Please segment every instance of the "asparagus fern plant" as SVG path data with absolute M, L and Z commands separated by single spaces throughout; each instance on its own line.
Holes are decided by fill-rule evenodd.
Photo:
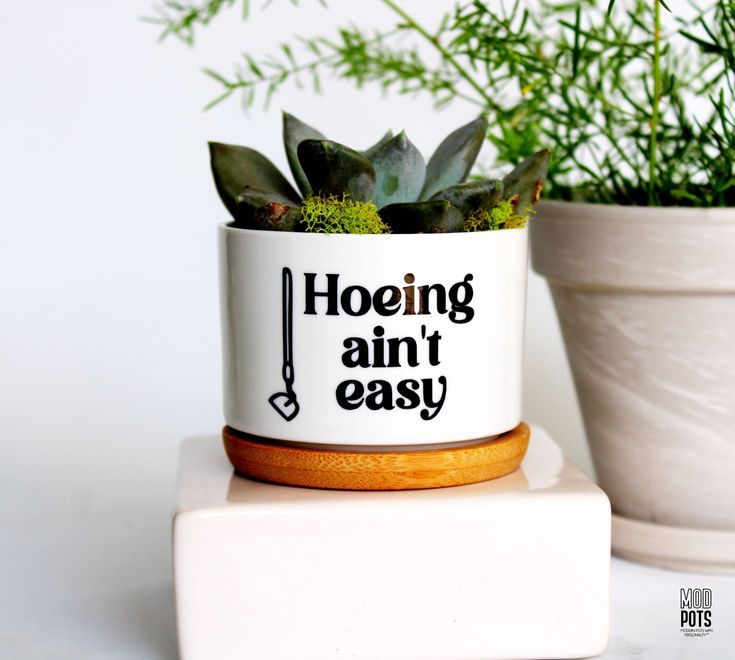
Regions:
M 220 89 L 214 104 L 241 92 L 246 106 L 262 95 L 266 101 L 282 86 L 311 79 L 318 92 L 325 71 L 359 84 L 375 84 L 392 93 L 425 93 L 440 107 L 454 101 L 473 104 L 493 118 L 486 136 L 496 149 L 498 163 L 516 163 L 546 144 L 554 150 L 545 193 L 551 197 L 605 203 L 656 205 L 735 206 L 735 0 L 691 0 L 687 3 L 669 3 L 672 11 L 660 0 L 497 0 L 461 0 L 434 26 L 408 11 L 400 0 L 372 0 L 390 8 L 396 20 L 373 31 L 364 26 L 350 26 L 306 40 L 295 39 L 266 54 L 248 52 L 232 75 L 208 71 Z M 247 0 L 203 0 L 195 3 L 165 0 L 158 18 L 165 31 L 191 41 L 196 30 L 223 14 L 226 8 Z
M 251 148 L 210 142 L 211 165 L 217 191 L 234 219 L 234 226 L 249 229 L 327 233 L 436 233 L 520 228 L 539 197 L 551 153 L 544 149 L 530 156 L 504 178 L 466 181 L 485 138 L 488 123 L 481 117 L 455 130 L 445 138 L 427 163 L 403 131 L 394 136 L 389 132 L 374 145 L 361 152 L 327 139 L 318 131 L 288 113 L 283 113 L 283 140 L 290 169 L 300 194 L 270 160 Z

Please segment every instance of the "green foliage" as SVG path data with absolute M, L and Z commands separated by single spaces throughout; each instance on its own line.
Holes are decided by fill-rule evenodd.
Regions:
M 503 194 L 505 184 L 498 180 L 482 180 L 465 183 L 482 141 L 486 124 L 483 118 L 473 121 L 450 134 L 440 145 L 427 166 L 422 156 L 403 131 L 393 138 L 387 135 L 363 154 L 344 145 L 322 138 L 319 131 L 284 112 L 283 139 L 291 171 L 307 199 L 302 200 L 281 173 L 265 156 L 250 148 L 210 142 L 211 165 L 217 192 L 234 218 L 234 227 L 278 231 L 308 231 L 318 233 L 386 233 L 453 232 L 461 230 L 465 217 L 479 210 L 490 210 Z M 528 158 L 507 177 L 509 203 L 516 213 L 524 214 L 538 200 L 550 153 L 545 149 Z M 440 183 L 455 183 L 451 187 L 439 190 L 427 201 L 425 190 L 432 192 Z
M 290 205 L 272 201 L 258 208 L 255 212 L 251 228 L 274 231 L 300 231 L 302 224 L 301 207 L 295 207 Z
M 328 140 L 307 139 L 299 143 L 297 151 L 299 161 L 313 191 L 323 196 L 329 196 L 346 194 L 356 201 L 369 201 L 374 199 L 376 188 L 376 173 L 370 160 L 360 153 L 344 145 Z
M 426 176 L 426 166 L 423 156 L 408 138 L 403 130 L 398 135 L 392 138 L 373 151 L 370 158 L 376 173 L 376 204 L 380 207 L 390 204 L 413 201 L 419 198 Z
M 443 199 L 448 201 L 456 207 L 462 210 L 465 215 L 472 214 L 478 211 L 486 211 L 490 209 L 499 201 L 503 194 L 503 182 L 496 179 L 474 180 L 447 188 L 435 194 L 431 199 Z
M 541 150 L 525 159 L 511 172 L 503 180 L 503 195 L 505 199 L 511 200 L 516 211 L 523 215 L 538 202 L 541 192 L 543 182 L 547 174 L 551 154 L 550 150 Z
M 298 194 L 275 166 L 264 156 L 255 150 L 245 147 L 214 142 L 209 142 L 211 166 L 217 190 L 223 202 L 235 219 L 239 219 L 241 213 L 249 214 L 246 207 L 240 204 L 237 199 L 238 194 L 246 187 L 270 193 L 294 202 L 298 200 Z
M 673 7 L 680 15 L 661 11 L 661 0 L 619 0 L 607 3 L 590 0 L 509 0 L 491 3 L 483 0 L 462 0 L 437 25 L 427 29 L 393 0 L 379 0 L 395 13 L 395 22 L 376 32 L 360 27 L 341 28 L 336 34 L 281 45 L 279 52 L 262 57 L 249 53 L 232 77 L 209 72 L 224 89 L 215 103 L 241 90 L 245 104 L 252 104 L 261 90 L 266 101 L 281 86 L 309 78 L 318 92 L 324 73 L 333 73 L 358 85 L 377 84 L 387 92 L 429 95 L 438 107 L 457 100 L 472 103 L 491 120 L 486 138 L 496 147 L 498 163 L 516 163 L 548 143 L 555 155 L 549 167 L 547 193 L 552 198 L 623 204 L 735 206 L 735 0 L 714 0 L 705 6 Z M 171 2 L 168 9 L 165 31 L 190 39 L 195 25 L 204 25 L 232 1 L 205 2 L 197 13 Z M 408 32 L 417 35 L 420 44 L 399 37 Z
M 361 153 L 372 161 L 373 158 L 378 151 L 382 147 L 393 138 L 393 131 L 390 129 L 376 142 Z
M 466 180 L 474 164 L 484 140 L 487 129 L 487 122 L 484 117 L 480 117 L 472 122 L 454 131 L 441 142 L 429 161 L 426 168 L 426 179 L 421 193 L 423 198 L 429 198 L 442 189 L 453 186 Z
M 154 7 L 155 16 L 144 17 L 147 22 L 164 26 L 160 38 L 164 39 L 171 35 L 178 37 L 189 45 L 193 45 L 196 28 L 208 25 L 224 8 L 233 6 L 238 1 L 242 2 L 242 17 L 247 19 L 249 7 L 249 0 L 207 0 L 201 3 L 182 2 L 178 0 L 165 0 L 160 4 Z
M 461 229 L 463 221 L 463 213 L 446 200 L 430 200 L 410 203 L 393 204 L 380 208 L 380 214 L 384 221 L 390 226 L 393 233 L 436 233 L 455 232 Z
M 463 224 L 462 231 L 469 232 L 488 230 L 496 230 L 508 228 L 523 228 L 526 224 L 526 217 L 517 213 L 514 205 L 508 199 L 501 199 L 490 209 L 479 209 L 466 218 Z
M 306 232 L 315 233 L 338 234 L 385 234 L 390 233 L 390 229 L 382 220 L 374 203 L 351 200 L 348 195 L 343 195 L 341 199 L 334 195 L 328 197 L 311 196 L 304 199 L 301 206 L 302 221 Z
M 280 195 L 272 190 L 265 191 L 255 188 L 245 185 L 235 197 L 235 211 L 234 215 L 244 224 L 249 224 L 254 217 L 258 209 L 270 203 L 275 203 L 285 206 L 293 206 L 294 202 Z
M 297 150 L 299 143 L 307 139 L 324 139 L 324 136 L 317 130 L 306 124 L 287 112 L 283 112 L 283 140 L 289 166 L 299 189 L 304 196 L 310 195 L 312 190 L 307 177 L 299 161 Z

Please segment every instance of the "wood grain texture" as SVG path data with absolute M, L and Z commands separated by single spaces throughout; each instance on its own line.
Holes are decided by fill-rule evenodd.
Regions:
M 263 481 L 289 485 L 328 489 L 355 490 L 404 490 L 434 488 L 474 483 L 504 476 L 518 469 L 527 449 L 530 436 L 530 427 L 523 422 L 514 429 L 494 439 L 467 446 L 434 450 L 379 452 L 363 452 L 304 448 L 275 443 L 225 427 L 223 431 L 225 450 L 235 470 L 241 475 Z

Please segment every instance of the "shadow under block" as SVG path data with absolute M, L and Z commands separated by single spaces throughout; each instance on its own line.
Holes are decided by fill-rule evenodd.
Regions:
M 175 581 L 180 652 L 183 660 L 277 659 L 294 660 L 345 658 L 392 660 L 490 660 L 496 658 L 562 658 L 592 656 L 601 653 L 607 644 L 609 613 L 610 509 L 606 495 L 563 456 L 559 448 L 541 428 L 533 427 L 528 451 L 518 471 L 493 481 L 441 489 L 386 492 L 329 491 L 282 486 L 252 481 L 234 474 L 218 438 L 186 441 L 182 447 L 173 532 Z

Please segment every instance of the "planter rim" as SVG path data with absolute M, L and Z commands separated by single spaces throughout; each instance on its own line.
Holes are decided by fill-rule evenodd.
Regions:
M 657 207 L 631 207 L 570 202 L 547 202 L 539 206 L 539 215 L 530 222 L 531 255 L 534 270 L 548 279 L 551 284 L 571 288 L 606 291 L 689 293 L 735 293 L 735 271 L 732 267 L 732 256 L 735 251 L 735 208 Z
M 693 222 L 735 222 L 735 207 L 697 207 L 675 206 L 647 206 L 608 204 L 544 199 L 540 202 L 538 208 L 540 214 L 562 212 L 571 220 L 582 218 L 588 222 L 593 215 L 593 221 L 620 222 L 640 222 L 645 220 L 689 223 Z
M 230 222 L 218 224 L 218 229 L 223 232 L 241 232 L 252 235 L 263 235 L 263 237 L 275 237 L 288 235 L 296 240 L 330 240 L 343 241 L 352 240 L 371 241 L 430 240 L 438 240 L 434 237 L 456 237 L 450 240 L 469 240 L 480 235 L 489 235 L 497 238 L 501 235 L 511 235 L 517 232 L 528 232 L 528 226 L 521 228 L 468 232 L 461 231 L 453 232 L 390 234 L 334 234 L 303 232 L 262 230 L 233 227 Z M 480 240 L 492 240 L 486 238 Z M 456 238 L 463 236 L 467 238 Z

